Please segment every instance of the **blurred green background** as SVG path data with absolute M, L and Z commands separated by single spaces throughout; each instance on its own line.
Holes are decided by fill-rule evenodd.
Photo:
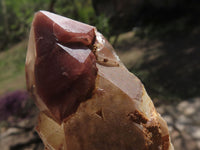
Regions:
M 179 111 L 179 105 L 185 105 L 182 103 L 187 103 L 188 108 L 190 105 L 194 115 L 200 115 L 199 105 L 200 89 L 200 2 L 195 0 L 127 0 L 35 0 L 0 0 L 0 101 L 13 92 L 26 90 L 24 68 L 29 32 L 34 13 L 40 10 L 47 10 L 79 21 L 96 26 L 99 31 L 112 43 L 122 61 L 127 67 L 132 72 L 139 77 L 145 86 L 150 96 L 153 100 L 160 113 L 169 115 L 169 112 L 165 112 L 161 106 L 168 106 L 176 113 L 181 115 L 182 107 Z M 196 124 L 189 122 L 195 126 L 194 132 L 198 130 L 199 134 L 195 137 L 189 139 L 197 145 L 193 148 L 189 147 L 189 149 L 194 150 L 200 148 L 200 133 L 199 129 L 200 124 L 198 120 Z M 171 122 L 172 129 L 170 133 L 175 134 L 177 131 L 182 140 L 185 135 L 192 135 L 192 131 L 187 133 L 182 132 L 185 128 L 180 128 Z M 183 140 L 178 143 L 174 135 L 172 135 L 177 149 L 188 149 L 187 145 L 183 146 Z M 184 113 L 184 117 L 192 118 Z M 188 140 L 188 136 L 186 136 L 185 140 Z

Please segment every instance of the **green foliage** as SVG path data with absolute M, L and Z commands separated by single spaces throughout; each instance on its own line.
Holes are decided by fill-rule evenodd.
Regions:
M 3 3 L 0 4 L 0 17 L 2 21 L 0 21 L 0 40 L 2 41 L 0 44 L 0 50 L 1 48 L 5 49 L 8 46 L 18 42 L 27 37 L 31 24 L 35 12 L 36 12 L 40 10 L 50 10 L 51 5 L 53 1 L 51 0 L 15 0 L 17 1 L 9 0 L 2 0 Z M 109 36 L 109 32 L 108 19 L 105 15 L 96 16 L 96 15 L 92 6 L 92 0 L 56 0 L 53 6 L 53 11 L 58 14 L 77 20 L 82 22 L 96 26 L 98 30 L 107 36 Z
M 96 26 L 97 29 L 107 37 L 111 36 L 110 35 L 109 20 L 109 18 L 103 13 L 99 16 L 96 15 L 93 7 L 92 8 L 92 4 L 91 0 L 76 0 L 66 1 L 58 0 L 55 7 L 55 12 L 64 16 L 80 21 L 91 25 Z
M 46 9 L 50 0 L 43 0 L 42 2 L 39 0 L 30 1 L 26 0 L 19 0 L 15 1 L 11 0 L 3 0 L 5 3 L 5 5 L 1 5 L 0 14 L 1 17 L 3 21 L 4 22 L 0 23 L 0 36 L 1 34 L 0 39 L 4 42 L 6 42 L 6 46 L 16 42 L 18 42 L 23 39 L 27 34 L 29 30 L 32 19 L 35 12 L 36 11 L 40 9 Z M 3 9 L 7 11 L 6 12 L 4 11 L 3 10 Z M 6 31 L 4 30 L 7 30 L 7 33 L 5 33 Z M 2 47 L 1 43 L 0 46 L 1 47 Z
M 27 40 L 26 40 L 22 42 L 21 42 L 15 46 L 10 49 L 6 51 L 0 52 L 0 91 L 0 95 L 5 92 L 6 92 L 18 89 L 25 88 L 25 71 L 24 73 L 25 64 L 26 50 Z
M 95 19 L 95 23 L 94 23 L 98 30 L 102 33 L 103 33 L 104 36 L 108 38 L 112 35 L 110 35 L 110 30 L 111 30 L 109 26 L 109 18 L 108 18 L 103 14 L 101 15 L 96 17 Z
M 170 38 L 178 34 L 179 35 L 184 34 L 192 32 L 191 31 L 194 27 L 194 25 L 190 24 L 190 21 L 191 17 L 189 16 L 184 16 L 165 24 L 166 23 L 154 23 L 154 22 L 147 24 L 139 29 L 140 30 L 136 30 L 136 35 L 139 37 L 144 38 L 146 38 L 144 37 L 153 39 L 156 38 L 158 39 L 163 38 Z

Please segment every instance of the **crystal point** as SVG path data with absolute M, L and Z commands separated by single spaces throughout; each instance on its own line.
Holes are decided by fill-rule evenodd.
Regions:
M 38 119 L 38 123 L 36 129 L 43 141 L 47 149 L 56 150 L 60 149 L 65 150 L 124 150 L 128 149 L 133 150 L 173 150 L 169 135 L 167 124 L 157 112 L 141 81 L 136 76 L 129 72 L 120 60 L 110 43 L 97 31 L 95 27 L 78 22 L 46 11 L 39 11 L 35 16 L 32 24 L 29 41 L 26 63 L 26 71 L 27 87 L 29 91 L 34 97 L 36 103 L 41 112 Z

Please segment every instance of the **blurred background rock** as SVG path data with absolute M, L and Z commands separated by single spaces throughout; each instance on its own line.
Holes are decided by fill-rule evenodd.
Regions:
M 24 67 L 29 30 L 34 13 L 39 10 L 46 10 L 57 13 L 70 18 L 96 26 L 99 31 L 105 35 L 114 46 L 118 54 L 129 70 L 135 74 L 141 79 L 154 102 L 158 110 L 168 123 L 172 139 L 176 150 L 200 150 L 200 41 L 200 2 L 196 0 L 122 0 L 22 0 L 0 0 L 0 146 L 2 150 L 21 150 L 27 149 L 36 150 L 43 149 L 42 143 L 34 130 L 34 126 L 38 111 L 26 91 Z

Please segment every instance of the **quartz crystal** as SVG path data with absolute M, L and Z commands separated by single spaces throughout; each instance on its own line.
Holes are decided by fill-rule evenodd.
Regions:
M 95 27 L 79 22 L 45 11 L 38 11 L 34 17 L 30 33 L 26 63 L 26 70 L 27 88 L 34 98 L 36 104 L 40 110 L 36 129 L 48 150 L 83 150 L 173 150 L 169 135 L 167 124 L 157 112 L 141 81 L 134 75 L 127 70 L 116 54 L 112 46 Z

